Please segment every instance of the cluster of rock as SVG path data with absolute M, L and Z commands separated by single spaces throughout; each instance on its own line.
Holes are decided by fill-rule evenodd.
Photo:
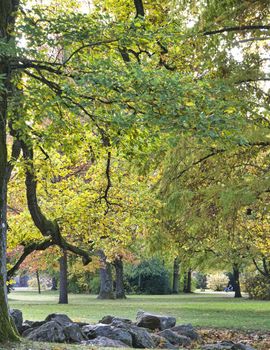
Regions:
M 85 345 L 105 347 L 129 348 L 147 348 L 176 349 L 190 347 L 193 343 L 200 344 L 200 337 L 197 331 L 190 324 L 184 325 L 176 325 L 176 318 L 169 316 L 163 316 L 147 313 L 142 311 L 138 312 L 135 324 L 132 320 L 110 316 L 106 316 L 101 319 L 98 324 L 90 324 L 79 322 L 73 322 L 66 314 L 51 314 L 43 321 L 27 321 L 23 322 L 23 317 L 21 311 L 13 309 L 11 315 L 19 332 L 22 336 L 30 340 L 37 341 L 63 343 L 77 343 Z M 255 349 L 241 343 L 221 342 L 216 344 L 209 344 L 201 345 L 201 350 L 253 350 Z

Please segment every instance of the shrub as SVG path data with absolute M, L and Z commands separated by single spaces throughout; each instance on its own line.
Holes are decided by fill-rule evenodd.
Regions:
M 223 273 L 217 273 L 207 276 L 207 287 L 215 291 L 223 291 L 227 286 L 229 282 L 228 276 L 227 276 Z
M 257 275 L 255 276 L 246 278 L 245 283 L 245 288 L 251 299 L 262 300 L 270 300 L 270 279 L 265 277 L 261 275 Z
M 132 266 L 128 269 L 126 269 L 126 273 L 125 277 L 129 285 L 128 291 L 137 293 L 146 294 L 165 294 L 170 293 L 169 280 L 169 274 L 163 263 L 157 259 L 152 259 L 143 261 L 137 266 Z

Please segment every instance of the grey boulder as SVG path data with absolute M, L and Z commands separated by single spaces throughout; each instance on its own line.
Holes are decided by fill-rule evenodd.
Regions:
M 115 318 L 112 323 L 111 325 L 118 328 L 124 329 L 128 332 L 129 332 L 132 337 L 132 346 L 135 348 L 154 348 L 155 344 L 151 336 L 147 330 L 141 327 L 135 326 L 137 325 L 129 324 L 124 322 L 119 319 Z
M 196 332 L 191 324 L 186 324 L 184 325 L 179 325 L 171 328 L 171 330 L 179 335 L 183 335 L 190 338 L 190 339 L 195 341 L 200 339 L 198 332 Z
M 84 335 L 79 325 L 75 323 L 69 323 L 69 324 L 62 325 L 66 340 L 64 341 L 71 343 L 80 343 L 84 340 L 87 339 Z
M 97 338 L 90 340 L 82 342 L 81 344 L 86 345 L 96 346 L 103 347 L 110 347 L 121 348 L 125 348 L 129 347 L 128 345 L 118 340 L 114 340 L 106 337 L 100 336 L 97 337 Z
M 21 311 L 17 309 L 10 309 L 10 315 L 13 320 L 16 327 L 19 333 L 21 333 L 23 321 L 23 316 Z
M 249 345 L 246 345 L 242 343 L 236 343 L 229 341 L 224 341 L 214 344 L 207 344 L 202 346 L 201 349 L 204 350 L 255 350 L 254 348 Z
M 67 315 L 63 314 L 60 314 L 54 313 L 47 316 L 44 322 L 46 323 L 50 321 L 54 321 L 58 323 L 60 325 L 65 325 L 73 322 Z
M 182 335 L 180 335 L 174 332 L 170 329 L 166 329 L 158 333 L 158 335 L 163 337 L 168 340 L 171 344 L 178 346 L 187 346 L 191 344 L 191 340 L 189 337 Z
M 117 317 L 109 315 L 105 316 L 99 321 L 99 323 L 106 324 L 112 324 L 114 322 L 121 322 L 129 324 L 132 324 L 132 321 L 128 319 Z
M 137 326 L 147 328 L 153 330 L 157 329 L 162 330 L 163 330 L 174 327 L 176 323 L 176 321 L 175 317 L 169 316 L 165 316 L 154 314 L 148 313 L 143 311 L 139 311 L 137 314 L 136 320 L 137 320 L 136 324 Z
M 86 335 L 88 339 L 93 339 L 99 337 L 103 337 L 108 338 L 122 342 L 129 346 L 132 346 L 132 338 L 130 333 L 125 329 L 115 327 L 110 325 L 104 324 L 98 324 L 96 325 L 89 325 L 82 327 L 82 332 Z
M 50 321 L 46 323 L 37 328 L 33 329 L 26 337 L 30 340 L 36 341 L 53 342 L 58 342 L 60 343 L 65 341 L 66 339 L 63 328 L 57 322 L 53 321 Z
M 177 349 L 177 347 L 172 344 L 165 338 L 156 334 L 152 334 L 152 338 L 154 342 L 155 346 L 155 348 L 166 349 Z

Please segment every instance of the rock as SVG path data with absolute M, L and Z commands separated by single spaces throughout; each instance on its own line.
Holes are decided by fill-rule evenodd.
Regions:
M 65 336 L 67 342 L 72 343 L 80 343 L 84 340 L 87 339 L 84 335 L 80 328 L 78 324 L 74 323 L 70 323 L 65 325 L 64 324 L 63 328 Z
M 150 334 L 145 329 L 135 326 L 130 326 L 129 330 L 128 330 L 132 337 L 132 344 L 134 348 L 154 348 L 155 346 L 155 344 Z
M 190 338 L 183 335 L 180 335 L 174 332 L 170 329 L 166 329 L 158 333 L 158 335 L 163 337 L 168 340 L 171 344 L 176 345 L 186 346 L 191 344 L 191 340 Z
M 10 315 L 12 318 L 14 322 L 19 333 L 21 333 L 21 330 L 23 322 L 23 316 L 21 311 L 17 309 L 10 309 Z
M 213 344 L 207 344 L 202 346 L 201 349 L 204 350 L 232 350 L 232 349 L 235 344 L 233 342 L 229 341 L 224 341 Z
M 124 329 L 130 333 L 132 337 L 132 346 L 136 348 L 154 348 L 155 344 L 151 336 L 147 330 L 141 327 L 139 327 L 133 324 L 129 324 L 122 321 L 118 318 L 114 318 L 112 323 L 111 325 L 115 327 Z
M 140 310 L 137 314 L 136 321 L 137 319 L 136 325 L 140 327 L 148 328 L 154 330 L 156 329 L 163 330 L 174 327 L 176 323 L 176 319 L 174 317 L 168 316 L 164 316 L 148 313 L 141 311 Z
M 35 329 L 31 327 L 23 331 L 21 335 L 23 336 L 21 337 L 26 337 Z
M 104 316 L 100 321 L 99 319 L 98 323 L 107 324 L 111 324 L 114 318 L 114 316 L 108 315 Z
M 125 329 L 115 327 L 110 325 L 102 324 L 99 324 L 95 325 L 91 325 L 85 326 L 81 329 L 87 337 L 89 339 L 93 339 L 100 336 L 100 337 L 104 337 L 120 341 L 128 345 L 128 346 L 132 346 L 132 338 L 130 333 Z
M 201 347 L 201 350 L 231 350 L 231 347 L 223 347 L 219 344 L 218 343 L 216 344 L 206 344 Z
M 63 325 L 71 323 L 73 323 L 73 322 L 67 315 L 63 314 L 60 314 L 55 313 L 48 315 L 45 320 L 45 324 L 46 323 L 50 321 L 54 321 L 58 323 L 59 325 Z
M 233 345 L 232 350 L 255 350 L 254 348 L 249 345 L 248 345 L 241 343 L 237 343 Z
M 200 339 L 198 332 L 196 332 L 191 324 L 187 324 L 185 325 L 179 325 L 172 328 L 171 329 L 171 330 L 179 335 L 182 335 L 186 336 L 195 341 Z
M 41 326 L 42 325 L 46 323 L 46 321 L 32 321 L 26 320 L 25 323 L 29 324 L 32 328 L 36 328 Z
M 166 349 L 177 349 L 177 347 L 173 345 L 165 338 L 156 334 L 152 334 L 151 336 L 154 342 L 155 346 L 155 348 Z
M 120 341 L 107 338 L 102 336 L 98 336 L 97 338 L 90 340 L 82 342 L 81 344 L 86 345 L 96 346 L 103 347 L 112 347 L 121 348 L 125 348 L 129 347 L 127 344 Z
M 50 321 L 46 323 L 37 328 L 33 329 L 27 336 L 27 339 L 35 341 L 54 342 L 58 342 L 60 343 L 65 341 L 66 339 L 63 328 L 58 322 L 52 321 Z
M 28 323 L 24 322 L 22 325 L 21 330 L 20 328 L 20 332 L 21 336 L 26 330 L 32 329 L 32 328 Z
M 99 321 L 99 323 L 106 324 L 112 324 L 114 320 L 116 323 L 117 321 L 129 324 L 132 324 L 132 321 L 128 319 L 116 317 L 109 315 L 105 316 Z
M 81 328 L 89 324 L 86 322 L 72 322 L 75 323 Z

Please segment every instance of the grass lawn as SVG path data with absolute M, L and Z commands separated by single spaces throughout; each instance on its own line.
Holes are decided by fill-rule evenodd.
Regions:
M 15 291 L 10 294 L 9 298 L 10 306 L 22 310 L 25 319 L 34 320 L 43 320 L 49 313 L 66 313 L 72 320 L 76 321 L 91 322 L 95 323 L 105 315 L 111 314 L 116 316 L 129 318 L 135 320 L 136 314 L 139 309 L 146 311 L 176 316 L 178 324 L 191 323 L 195 326 L 249 330 L 254 330 L 269 331 L 270 327 L 270 302 L 264 301 L 252 301 L 244 298 L 240 299 L 234 299 L 231 293 L 225 294 L 204 294 L 153 296 L 130 296 L 125 300 L 115 300 L 107 301 L 97 300 L 95 296 L 91 295 L 69 295 L 69 305 L 57 305 L 58 295 L 54 292 L 43 292 L 40 296 L 36 292 L 24 291 L 26 292 Z

